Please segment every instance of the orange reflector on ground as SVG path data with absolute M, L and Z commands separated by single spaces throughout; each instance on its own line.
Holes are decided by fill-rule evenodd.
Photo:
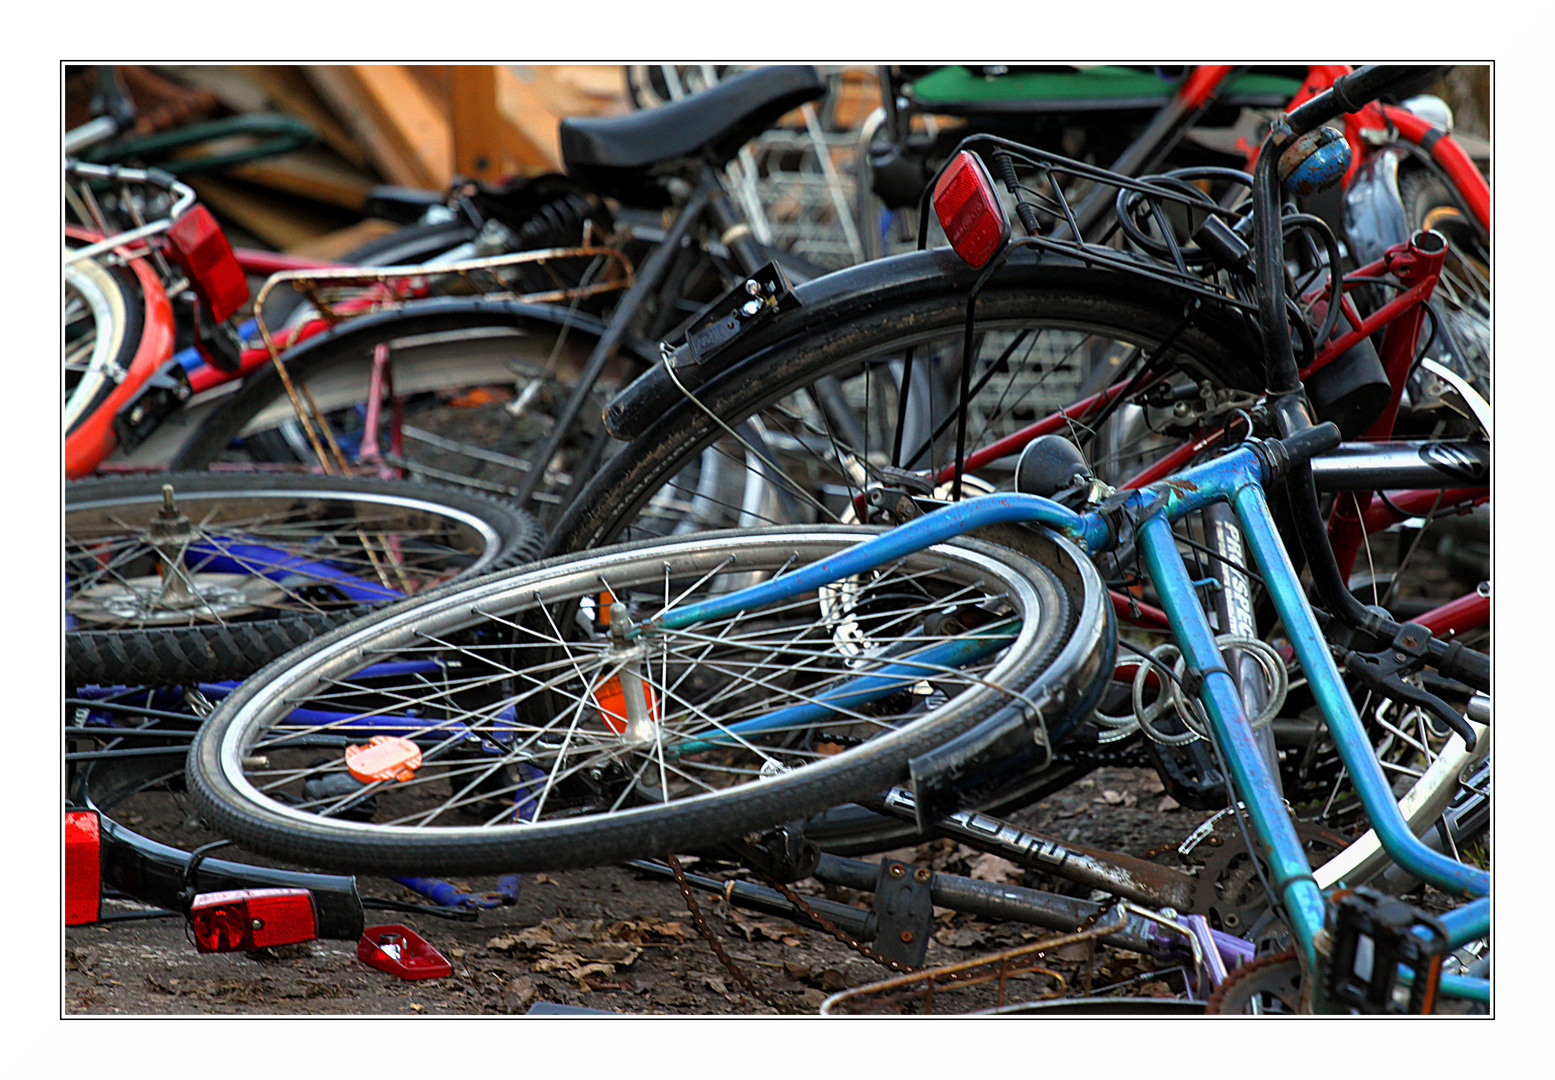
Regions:
M 616 734 L 624 733 L 628 719 L 624 686 L 620 676 L 616 674 L 595 688 L 594 695 L 602 722 Z M 658 720 L 656 699 L 652 686 L 640 681 L 646 701 L 649 717 Z
M 365 745 L 351 745 L 345 749 L 345 762 L 352 776 L 365 783 L 387 780 L 409 781 L 422 763 L 421 749 L 412 741 L 400 736 L 375 736 Z

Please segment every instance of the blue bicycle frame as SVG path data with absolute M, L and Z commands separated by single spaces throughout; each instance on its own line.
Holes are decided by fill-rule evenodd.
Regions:
M 1262 484 L 1277 477 L 1281 446 L 1253 442 L 1145 488 L 1119 496 L 1100 509 L 1079 513 L 1043 497 L 1018 494 L 988 495 L 938 509 L 830 558 L 722 597 L 675 609 L 635 629 L 650 636 L 657 626 L 676 629 L 783 600 L 988 525 L 1017 522 L 1047 526 L 1094 554 L 1116 545 L 1121 530 L 1129 528 L 1190 670 L 1199 674 L 1197 694 L 1238 798 L 1268 865 L 1273 893 L 1286 912 L 1297 946 L 1310 966 L 1317 962 L 1315 940 L 1324 923 L 1327 900 L 1315 881 L 1275 777 L 1259 748 L 1234 679 L 1228 671 L 1171 530 L 1171 523 L 1218 500 L 1230 503 L 1336 745 L 1386 853 L 1411 874 L 1447 892 L 1469 898 L 1488 897 L 1489 874 L 1433 851 L 1408 830 L 1272 519 Z M 1453 914 L 1448 935 L 1457 944 L 1481 934 L 1488 923 L 1488 900 L 1480 900 Z M 1487 981 L 1443 976 L 1442 992 L 1488 1001 Z

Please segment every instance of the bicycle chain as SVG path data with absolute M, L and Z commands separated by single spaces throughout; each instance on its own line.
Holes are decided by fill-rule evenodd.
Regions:
M 1228 997 L 1242 984 L 1250 981 L 1256 984 L 1274 969 L 1296 960 L 1296 954 L 1293 949 L 1250 960 L 1233 970 L 1211 994 L 1206 1001 L 1205 1015 L 1221 1015 Z M 1302 1011 L 1303 995 L 1298 987 L 1292 987 L 1287 983 L 1262 988 L 1277 998 L 1294 1012 Z
M 810 906 L 801 895 L 757 869 L 755 873 L 797 908 L 840 942 L 867 958 L 897 973 L 910 973 L 921 970 L 914 966 L 890 959 L 842 930 Z
M 734 979 L 767 1006 L 781 1013 L 793 1013 L 798 1011 L 792 1005 L 778 1001 L 743 972 L 724 949 L 715 931 L 706 921 L 691 892 L 678 858 L 671 853 L 666 859 L 694 923 L 716 957 Z

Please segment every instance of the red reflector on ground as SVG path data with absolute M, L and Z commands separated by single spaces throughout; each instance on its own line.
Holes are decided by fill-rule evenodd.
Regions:
M 1010 223 L 987 170 L 978 157 L 968 151 L 959 151 L 947 166 L 936 183 L 932 200 L 936 214 L 953 249 L 969 265 L 980 268 L 1009 240 Z
M 100 827 L 96 811 L 66 811 L 64 818 L 65 862 L 65 925 L 78 925 L 96 922 L 99 917 L 101 889 Z
M 175 222 L 167 234 L 176 258 L 209 305 L 216 321 L 225 321 L 238 311 L 250 296 L 247 279 L 219 225 L 205 207 L 196 205 Z
M 408 980 L 415 980 L 447 976 L 451 973 L 451 964 L 442 954 L 412 930 L 400 923 L 366 927 L 358 945 L 358 958 L 368 965 Z
M 244 951 L 311 940 L 317 937 L 317 919 L 310 891 L 298 888 L 238 890 L 198 895 L 191 906 L 190 921 L 197 948 L 202 952 Z

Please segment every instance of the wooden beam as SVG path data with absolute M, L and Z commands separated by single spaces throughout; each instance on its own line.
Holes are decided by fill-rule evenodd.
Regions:
M 327 152 L 311 151 L 254 161 L 228 170 L 231 176 L 263 186 L 354 211 L 360 211 L 368 193 L 377 183 L 376 179 L 340 162 Z
M 397 185 L 435 189 L 445 187 L 452 169 L 447 123 L 403 67 L 362 65 L 354 66 L 315 65 L 302 68 L 304 74 L 348 130 L 357 138 L 386 180 Z
M 497 69 L 491 65 L 457 65 L 452 67 L 449 106 L 454 171 L 463 176 L 494 181 L 507 173 L 508 168 L 503 145 L 505 133 L 497 97 Z
M 264 91 L 273 107 L 308 124 L 318 135 L 321 141 L 357 169 L 370 170 L 373 165 L 361 142 L 343 126 L 297 67 L 282 65 L 244 65 L 235 69 Z
M 521 172 L 536 172 L 560 170 L 561 163 L 557 125 L 559 118 L 550 102 L 531 80 L 504 66 L 496 68 L 497 100 L 507 133 L 505 146 L 512 156 L 516 168 Z
M 286 250 L 309 241 L 338 227 L 341 215 L 335 210 L 322 214 L 293 198 L 222 178 L 199 176 L 188 179 L 201 202 L 273 248 Z
M 554 113 L 559 116 L 588 116 L 618 113 L 629 110 L 630 106 L 625 90 L 624 76 L 620 65 L 532 65 L 527 68 L 533 84 L 550 102 Z
M 439 107 L 403 65 L 354 65 L 349 69 L 364 91 L 378 121 L 422 178 L 422 186 L 440 189 L 446 186 L 453 173 L 452 144 L 448 121 Z
M 335 231 L 310 238 L 287 249 L 288 254 L 304 257 L 335 260 L 368 242 L 393 232 L 398 228 L 395 224 L 377 219 L 366 219 L 358 223 Z

